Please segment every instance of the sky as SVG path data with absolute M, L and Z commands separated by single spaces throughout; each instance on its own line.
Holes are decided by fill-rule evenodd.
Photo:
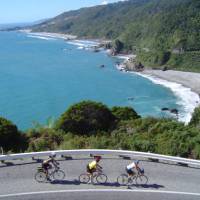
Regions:
M 119 1 L 120 0 L 0 0 L 0 24 L 13 23 L 28 22 L 32 22 L 43 19 L 50 18 L 62 13 L 63 12 L 76 9 L 83 7 L 87 7 L 91 6 L 104 4 L 111 3 Z

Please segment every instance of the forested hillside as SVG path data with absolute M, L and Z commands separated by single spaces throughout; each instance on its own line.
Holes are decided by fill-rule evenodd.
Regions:
M 97 38 L 119 40 L 123 43 L 123 48 L 119 50 L 125 52 L 132 52 L 138 54 L 138 61 L 142 61 L 146 65 L 155 66 L 166 65 L 173 68 L 190 71 L 200 71 L 200 0 L 131 0 L 129 1 L 87 8 L 83 8 L 79 10 L 66 12 L 52 19 L 34 27 L 33 26 L 33 31 L 57 32 L 73 34 L 83 38 Z

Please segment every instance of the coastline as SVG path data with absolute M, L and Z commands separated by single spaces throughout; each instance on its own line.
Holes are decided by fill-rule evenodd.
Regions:
M 29 29 L 25 29 L 18 31 L 21 32 L 25 33 L 29 35 L 38 36 L 53 38 L 55 38 L 67 40 L 73 40 L 77 38 L 77 36 L 68 34 L 57 33 L 41 32 L 30 32 L 33 30 Z
M 141 72 L 127 71 L 128 72 L 137 74 L 141 76 L 150 80 L 156 84 L 160 84 L 169 89 L 177 96 L 178 100 L 177 104 L 181 105 L 184 109 L 184 113 L 180 113 L 179 120 L 185 123 L 189 123 L 195 108 L 200 105 L 200 73 L 196 73 L 176 71 L 170 70 L 166 71 L 158 70 L 145 69 L 145 70 Z M 77 36 L 70 35 L 57 33 L 50 33 L 44 32 L 36 33 L 32 33 L 31 30 L 24 30 L 20 32 L 22 32 L 38 37 L 56 38 L 61 39 L 67 40 L 67 44 L 68 43 L 78 46 L 79 49 L 89 49 L 93 47 L 97 46 L 103 42 L 103 40 L 93 39 L 78 39 Z M 119 55 L 113 56 L 122 59 L 125 61 L 129 60 L 131 58 L 135 58 L 137 55 L 117 54 Z M 124 72 L 124 65 L 125 64 L 121 63 L 115 67 L 119 70 Z M 108 55 L 110 50 L 107 50 Z
M 200 95 L 200 73 L 188 72 L 186 72 L 171 70 L 164 71 L 160 70 L 154 70 L 146 69 L 142 72 L 140 73 L 144 74 L 158 77 L 159 78 L 167 80 L 167 81 L 176 82 L 186 87 L 191 88 L 192 91 Z
M 158 84 L 170 89 L 174 94 L 177 98 L 177 104 L 182 106 L 184 110 L 183 112 L 179 112 L 179 121 L 183 122 L 187 125 L 190 121 L 195 108 L 199 106 L 200 106 L 200 73 L 186 72 L 172 70 L 162 71 L 163 70 L 143 69 L 145 70 L 139 72 L 133 71 L 127 71 L 126 68 L 126 64 L 127 60 L 131 59 L 136 57 L 136 55 L 126 55 L 120 56 L 122 55 L 118 55 L 114 57 L 117 57 L 123 59 L 124 61 L 118 65 L 116 65 L 116 67 L 119 71 L 136 74 L 150 80 L 151 81 L 156 84 Z
M 171 70 L 167 71 L 157 70 L 149 70 L 147 69 L 142 72 L 131 72 L 139 75 L 150 80 L 156 84 L 162 85 L 165 87 L 169 88 L 178 98 L 177 104 L 181 105 L 184 109 L 184 113 L 179 113 L 179 121 L 183 122 L 187 125 L 189 123 L 192 117 L 192 113 L 194 112 L 194 109 L 200 105 L 200 88 L 198 88 L 198 85 L 200 85 L 200 74 L 196 73 L 187 72 L 175 71 Z

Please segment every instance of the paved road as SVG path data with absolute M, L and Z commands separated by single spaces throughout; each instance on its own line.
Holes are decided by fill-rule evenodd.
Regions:
M 87 193 L 87 189 L 98 189 L 123 190 L 128 188 L 117 185 L 116 183 L 116 179 L 118 175 L 124 172 L 124 167 L 131 161 L 118 159 L 103 159 L 101 164 L 104 168 L 104 172 L 108 175 L 109 181 L 106 185 L 94 185 L 80 184 L 78 181 L 78 175 L 85 171 L 85 167 L 89 160 L 85 159 L 77 160 L 61 161 L 60 167 L 66 172 L 66 180 L 61 182 L 45 183 L 38 184 L 33 178 L 37 168 L 41 164 L 29 162 L 29 163 L 4 167 L 4 165 L 0 165 L 0 199 L 48 199 L 55 199 L 55 194 L 43 193 L 43 191 L 57 191 L 64 190 L 63 193 L 56 194 L 58 199 L 63 199 L 67 196 L 71 196 L 71 199 L 98 199 L 93 195 L 98 195 L 99 199 L 105 198 L 109 200 L 105 195 L 109 195 L 110 199 L 123 199 L 131 199 L 132 195 L 138 197 L 142 195 L 143 199 L 170 199 L 200 199 L 200 197 L 185 193 L 200 193 L 200 169 L 183 167 L 180 166 L 156 163 L 145 161 L 141 162 L 142 168 L 143 166 L 149 179 L 149 183 L 144 187 L 139 187 L 133 186 L 127 190 L 130 192 L 101 192 L 93 192 Z M 29 193 L 31 192 L 40 192 L 43 194 L 34 194 L 17 197 L 11 196 L 7 197 L 2 195 L 21 193 Z M 160 191 L 164 192 L 168 191 L 173 192 L 185 192 L 180 194 L 174 193 L 175 194 L 163 193 L 151 193 L 154 192 L 160 192 Z M 70 190 L 84 190 L 84 193 L 80 192 L 70 192 Z M 143 192 L 137 192 L 138 190 Z

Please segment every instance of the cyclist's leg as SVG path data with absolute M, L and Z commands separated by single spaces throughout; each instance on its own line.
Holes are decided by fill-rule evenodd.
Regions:
M 47 180 L 50 180 L 49 176 L 49 172 L 50 166 L 49 164 L 45 164 L 43 165 L 46 176 Z
M 131 179 L 134 175 L 135 174 L 133 170 L 131 169 L 127 169 L 126 167 L 126 171 L 128 175 L 128 181 L 131 181 Z
M 88 164 L 86 168 L 87 170 L 88 175 L 89 174 L 90 179 L 89 184 L 91 182 L 93 173 L 92 174 L 92 170 L 88 167 L 90 166 Z

